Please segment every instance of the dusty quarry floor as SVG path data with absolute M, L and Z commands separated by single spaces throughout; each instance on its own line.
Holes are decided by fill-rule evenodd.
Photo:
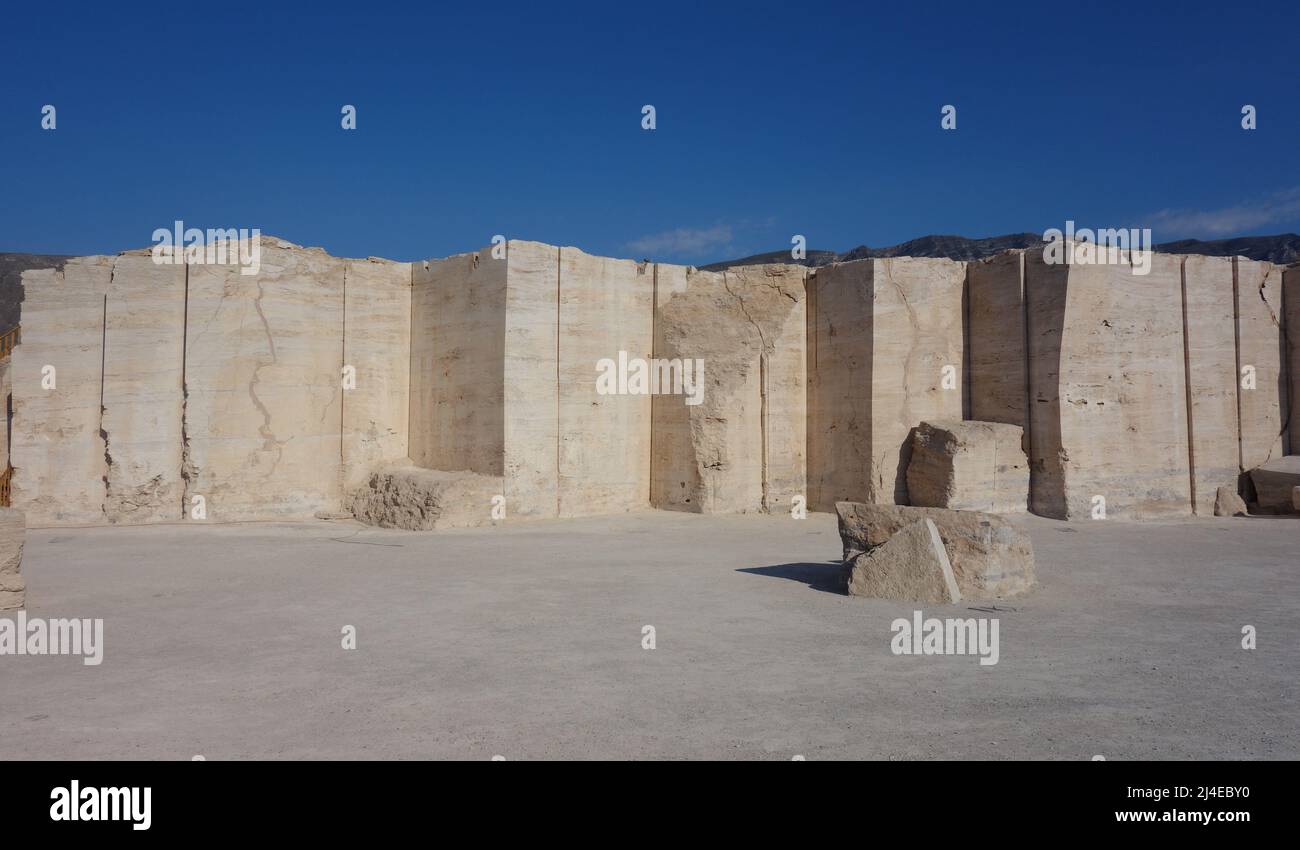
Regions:
M 1300 758 L 1300 519 L 1215 519 L 1167 524 L 1073 523 L 1028 518 L 1038 558 L 1040 586 L 991 614 L 962 607 L 925 607 L 926 615 L 999 617 L 1000 662 L 983 668 L 974 657 L 892 656 L 890 623 L 919 606 L 849 598 L 821 589 L 841 549 L 832 515 L 714 517 L 649 511 L 629 516 L 425 534 L 389 532 L 341 522 L 29 531 L 24 567 L 29 586 L 29 617 L 103 617 L 105 656 L 100 667 L 84 666 L 79 658 L 0 655 L 0 759 L 492 758 L 887 759 L 989 758 L 1078 759 Z M 1241 627 L 1256 626 L 1258 649 L 1241 649 Z M 358 648 L 341 649 L 343 626 L 356 626 Z M 655 626 L 657 649 L 641 648 L 643 625 Z

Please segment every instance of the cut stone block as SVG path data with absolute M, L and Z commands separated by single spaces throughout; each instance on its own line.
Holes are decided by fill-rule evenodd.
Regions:
M 1229 485 L 1224 485 L 1217 488 L 1214 506 L 1214 515 L 1222 517 L 1248 516 L 1247 504 L 1239 495 L 1235 486 Z
M 25 582 L 21 575 L 21 563 L 25 539 L 25 518 L 23 512 L 17 509 L 0 507 L 0 610 L 12 610 L 24 607 L 25 601 Z
M 923 519 L 904 527 L 883 544 L 857 556 L 847 564 L 847 589 L 848 595 L 935 604 L 954 604 L 962 599 L 948 556 L 934 522 L 929 519 Z
M 903 527 L 927 518 L 935 523 L 949 558 L 962 597 L 969 599 L 1001 598 L 1024 592 L 1035 584 L 1034 554 L 1031 541 L 1024 531 L 1003 517 L 976 511 L 957 511 L 938 508 L 881 505 L 853 502 L 839 502 L 836 506 L 845 562 L 886 542 Z
M 1022 446 L 1023 430 L 1020 426 L 1000 423 L 950 420 L 937 420 L 930 422 L 922 422 L 913 434 L 912 453 L 907 472 L 908 493 L 912 505 L 960 510 L 981 510 L 996 513 L 1026 512 L 1029 487 L 1029 467 Z
M 1014 250 L 968 264 L 968 327 L 969 417 L 974 420 L 1015 424 L 1024 427 L 1027 423 L 1027 397 L 1025 251 Z
M 370 476 L 368 483 L 349 494 L 348 505 L 356 519 L 369 525 L 410 530 L 483 526 L 493 524 L 494 498 L 502 496 L 503 480 L 501 476 L 488 476 L 465 472 L 444 472 L 403 465 L 376 470 Z
M 1293 455 L 1268 462 L 1250 471 L 1250 477 L 1256 491 L 1256 501 L 1261 510 L 1277 512 L 1289 512 L 1294 509 L 1292 489 L 1300 485 L 1300 455 Z

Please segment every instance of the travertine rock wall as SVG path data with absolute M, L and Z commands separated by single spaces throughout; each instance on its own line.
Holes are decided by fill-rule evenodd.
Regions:
M 14 414 L 11 450 L 13 506 L 25 512 L 28 526 L 93 524 L 104 522 L 104 479 L 108 472 L 104 441 L 100 434 L 105 300 L 113 270 L 113 257 L 94 256 L 71 259 L 61 268 L 24 273 L 25 298 L 22 308 L 23 339 L 10 356 Z
M 865 260 L 810 270 L 778 264 L 721 272 L 590 256 L 579 250 L 522 241 L 420 264 L 345 259 L 264 236 L 259 275 L 244 275 L 237 264 L 156 265 L 147 252 L 70 259 L 62 268 L 26 272 L 22 342 L 4 365 L 13 391 L 13 501 L 32 526 L 188 520 L 200 495 L 209 521 L 302 517 L 339 510 L 382 469 L 410 468 L 481 476 L 469 491 L 457 479 L 438 486 L 437 513 L 482 523 L 628 511 L 647 505 L 700 512 L 786 511 L 802 497 L 814 511 L 844 500 L 906 505 L 912 432 L 923 421 L 978 419 L 1024 427 L 1031 468 L 1031 509 L 1048 517 L 1087 517 L 1101 495 L 1113 517 L 1212 512 L 1217 489 L 1293 445 L 1300 364 L 1285 327 L 1300 327 L 1300 270 L 1242 260 L 1156 255 L 1147 277 L 1124 265 L 1046 266 L 1040 252 L 1011 252 L 974 264 L 919 258 Z M 690 386 L 656 395 L 600 391 L 600 361 L 656 360 L 703 362 L 701 404 L 687 404 Z M 478 491 L 498 481 L 504 517 Z M 1253 366 L 1254 389 L 1241 388 L 1242 366 Z M 473 506 L 446 502 L 473 490 Z
M 965 263 L 927 258 L 895 258 L 856 261 L 819 268 L 810 279 L 809 354 L 809 505 L 818 510 L 833 510 L 837 501 L 860 501 L 889 504 L 908 504 L 906 477 L 912 429 L 926 419 L 962 419 L 963 411 Z
M 1185 257 L 1182 270 L 1184 296 L 1183 315 L 1186 334 L 1186 368 L 1190 422 L 1190 462 L 1196 515 L 1213 516 L 1218 487 L 1229 485 L 1236 492 L 1240 466 L 1235 313 L 1232 258 L 1193 256 Z
M 657 507 L 708 513 L 789 510 L 795 497 L 806 494 L 806 270 L 799 266 L 771 265 L 733 268 L 725 272 L 703 272 L 662 264 L 657 267 L 654 356 L 662 360 L 689 360 L 703 363 L 703 392 L 698 404 L 687 404 L 687 394 L 661 394 L 654 398 L 652 503 Z
M 1285 315 L 1283 324 L 1286 338 L 1287 358 L 1287 369 L 1289 376 L 1289 453 L 1300 454 L 1300 264 L 1288 267 L 1284 274 L 1283 304 Z
M 1284 455 L 1289 440 L 1288 423 L 1284 422 L 1289 406 L 1286 367 L 1285 339 L 1282 330 L 1282 267 L 1269 263 L 1233 257 L 1237 298 L 1238 374 L 1248 367 L 1254 366 L 1255 389 L 1242 388 L 1240 392 L 1240 428 L 1242 469 L 1247 471 Z
M 503 362 L 505 339 L 506 259 L 493 259 L 489 249 L 412 265 L 409 374 L 410 386 L 409 420 L 410 458 L 419 467 L 449 471 L 469 471 L 485 475 L 502 475 L 504 428 L 504 373 L 487 365 Z
M 624 512 L 648 505 L 650 494 L 651 395 L 600 393 L 597 386 L 597 363 L 605 358 L 618 362 L 621 351 L 629 359 L 650 359 L 653 345 L 654 265 L 592 256 L 570 246 L 558 250 L 559 282 L 558 365 L 558 516 L 570 516 Z
M 1089 517 L 1103 497 L 1107 517 L 1141 517 L 1189 511 L 1190 501 L 1180 257 L 1156 254 L 1150 275 L 1136 277 L 1127 265 L 1046 265 L 1039 251 L 1026 254 L 1026 285 L 1029 307 L 1031 419 L 1031 509 L 1040 514 L 1061 518 Z
M 109 522 L 136 523 L 178 520 L 182 515 L 182 427 L 186 294 L 186 268 L 180 265 L 156 265 L 146 251 L 115 257 L 105 303 L 101 432 L 107 468 L 102 511 Z
M 408 451 L 410 364 L 411 329 L 412 265 L 372 258 L 344 260 L 344 310 L 342 334 L 343 363 L 355 385 L 345 388 L 342 398 L 344 494 L 368 481 L 371 470 L 388 461 L 406 458 Z
M 341 510 L 342 474 L 340 427 L 342 414 L 343 312 L 343 263 L 318 249 L 308 249 L 263 237 L 260 273 L 244 276 L 237 265 L 190 265 L 185 369 L 186 505 L 203 496 L 208 521 L 311 517 L 316 512 Z
M 193 520 L 194 497 L 201 496 L 206 521 L 307 517 L 341 507 L 345 465 L 354 481 L 370 464 L 405 456 L 407 375 L 401 356 L 410 332 L 409 264 L 334 258 L 323 252 L 263 236 L 259 274 L 243 275 L 238 264 L 155 264 L 148 251 L 70 260 L 63 269 L 25 273 L 24 338 L 9 362 L 15 383 L 13 504 L 26 510 L 31 526 Z M 355 389 L 344 389 L 342 370 L 346 354 L 344 284 L 351 273 L 354 322 L 350 363 L 356 370 Z

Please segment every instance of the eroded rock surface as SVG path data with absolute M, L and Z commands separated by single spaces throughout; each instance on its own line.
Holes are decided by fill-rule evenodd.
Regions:
M 481 475 L 468 472 L 447 472 L 402 465 L 384 468 L 372 472 L 367 483 L 353 491 L 348 498 L 348 507 L 360 522 L 381 527 L 414 530 L 481 526 L 493 524 L 494 497 L 502 497 L 503 477 Z
M 949 559 L 935 523 L 925 518 L 905 526 L 880 545 L 845 562 L 848 595 L 934 604 L 951 604 L 960 601 L 961 595 Z
M 25 604 L 25 582 L 21 574 L 21 564 L 25 538 L 25 520 L 23 512 L 17 509 L 0 507 L 0 610 L 11 610 L 23 608 Z
M 1231 485 L 1224 485 L 1217 488 L 1214 505 L 1214 516 L 1225 517 L 1248 516 L 1247 505 L 1238 493 L 1236 487 Z
M 885 543 L 903 528 L 924 519 L 933 521 L 942 540 L 962 597 L 972 599 L 1002 598 L 1024 592 L 1035 584 L 1034 554 L 1030 539 L 1024 531 L 1003 517 L 976 511 L 960 511 L 932 508 L 841 502 L 836 505 L 844 558 L 846 562 Z

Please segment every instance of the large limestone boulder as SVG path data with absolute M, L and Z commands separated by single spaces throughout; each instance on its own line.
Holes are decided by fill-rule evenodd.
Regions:
M 1250 476 L 1256 491 L 1258 505 L 1263 511 L 1288 512 L 1294 510 L 1292 492 L 1295 487 L 1300 486 L 1300 455 L 1291 455 L 1265 463 L 1251 471 Z
M 0 507 L 0 610 L 10 610 L 23 608 L 25 603 L 25 583 L 20 574 L 21 562 L 25 539 L 25 520 L 23 512 L 17 509 Z
M 846 562 L 847 591 L 849 595 L 933 604 L 951 604 L 960 601 L 961 596 L 949 559 L 935 523 L 928 518 L 907 525 L 883 544 Z
M 1024 592 L 1036 583 L 1032 543 L 1024 531 L 1005 518 L 984 512 L 846 502 L 838 502 L 836 506 L 845 562 L 884 544 L 905 527 L 924 519 L 934 522 L 947 553 L 961 596 L 970 599 L 1003 598 Z
M 350 494 L 347 504 L 354 517 L 363 523 L 388 528 L 423 530 L 491 525 L 496 519 L 505 519 L 499 510 L 497 518 L 492 515 L 494 507 L 508 508 L 504 501 L 502 477 L 463 472 L 436 471 L 410 466 L 390 466 L 372 472 L 367 483 Z
M 1214 515 L 1220 517 L 1248 516 L 1247 504 L 1239 495 L 1235 486 L 1229 485 L 1224 485 L 1217 488 L 1214 509 Z
M 912 505 L 960 510 L 981 510 L 996 513 L 1026 512 L 1030 485 L 1028 463 L 1022 447 L 1023 429 L 1016 425 L 990 422 L 947 420 L 935 420 L 921 423 L 913 434 L 912 453 L 907 472 L 908 493 Z

